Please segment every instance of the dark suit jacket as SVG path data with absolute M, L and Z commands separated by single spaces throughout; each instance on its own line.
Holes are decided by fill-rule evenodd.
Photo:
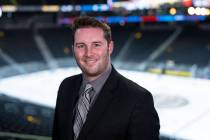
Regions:
M 89 112 L 85 123 L 79 135 L 78 140 L 159 140 L 159 118 L 154 106 L 152 95 L 146 90 L 135 83 L 127 79 L 121 75 L 112 67 L 112 71 L 109 77 L 105 83 L 95 103 Z M 57 102 L 55 112 L 53 134 L 53 140 L 73 140 L 73 133 L 74 115 L 73 111 L 75 107 L 78 97 L 79 90 L 82 82 L 82 74 L 74 76 L 65 79 L 61 84 L 58 93 Z

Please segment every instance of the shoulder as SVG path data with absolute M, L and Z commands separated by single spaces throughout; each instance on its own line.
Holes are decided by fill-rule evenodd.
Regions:
M 120 76 L 119 84 L 120 90 L 120 96 L 123 96 L 128 102 L 128 99 L 131 107 L 132 105 L 134 113 L 135 112 L 140 112 L 144 114 L 148 114 L 148 113 L 158 121 L 158 116 L 156 110 L 154 106 L 154 102 L 153 97 L 150 91 L 149 91 L 143 87 L 139 85 L 131 80 L 124 77 L 125 76 Z
M 59 87 L 59 91 L 65 89 L 72 87 L 74 87 L 76 83 L 79 83 L 82 79 L 82 75 L 80 74 L 72 76 L 71 76 L 64 79 L 61 83 Z
M 151 98 L 152 96 L 152 94 L 146 89 L 140 85 L 133 81 L 120 74 L 118 71 L 113 68 L 112 72 L 110 76 L 111 77 L 112 77 L 110 81 L 109 82 L 113 84 L 116 84 L 121 93 L 126 94 L 126 96 L 131 96 L 142 97 L 146 97 Z
M 76 75 L 65 78 L 61 83 L 58 89 L 57 100 L 57 101 L 60 100 L 64 100 L 66 98 L 70 98 L 68 97 L 72 94 L 68 94 L 71 93 L 77 86 L 78 88 L 77 84 L 79 85 L 78 83 L 80 82 L 80 78 L 81 80 L 82 78 L 81 74 L 77 75 Z
M 128 95 L 126 96 L 130 95 L 128 96 L 133 96 L 135 98 L 142 99 L 144 100 L 146 98 L 150 100 L 153 100 L 152 94 L 145 88 L 133 81 L 127 78 L 120 74 L 119 75 L 119 85 L 122 91 Z
M 79 75 L 74 75 L 66 78 L 61 82 L 60 86 L 63 86 L 67 84 L 74 83 L 78 80 L 79 80 L 83 77 L 82 76 L 81 74 L 77 74 Z

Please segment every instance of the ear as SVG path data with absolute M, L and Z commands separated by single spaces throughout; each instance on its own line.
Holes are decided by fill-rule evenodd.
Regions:
M 75 55 L 74 50 L 74 46 L 73 44 L 71 48 L 72 50 L 73 58 Z
M 114 47 L 114 43 L 115 42 L 111 41 L 110 42 L 108 45 L 109 54 L 111 55 L 113 51 Z

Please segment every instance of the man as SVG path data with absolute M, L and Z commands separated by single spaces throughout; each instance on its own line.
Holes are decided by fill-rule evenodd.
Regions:
M 159 140 L 159 120 L 158 115 L 154 107 L 152 96 L 148 91 L 135 83 L 127 79 L 118 73 L 111 64 L 110 57 L 113 50 L 113 42 L 111 36 L 111 32 L 110 28 L 107 24 L 100 22 L 93 18 L 89 17 L 80 17 L 75 20 L 72 27 L 73 31 L 73 51 L 76 61 L 82 72 L 82 74 L 76 75 L 65 79 L 61 84 L 59 88 L 55 113 L 53 133 L 53 140 Z

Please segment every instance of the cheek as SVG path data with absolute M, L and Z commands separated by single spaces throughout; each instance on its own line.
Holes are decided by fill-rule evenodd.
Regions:
M 81 58 L 82 56 L 82 52 L 77 50 L 76 51 L 75 49 L 74 54 L 76 58 Z
M 105 50 L 101 51 L 100 55 L 99 55 L 102 60 L 105 61 L 108 59 L 109 55 L 110 55 L 108 50 Z

